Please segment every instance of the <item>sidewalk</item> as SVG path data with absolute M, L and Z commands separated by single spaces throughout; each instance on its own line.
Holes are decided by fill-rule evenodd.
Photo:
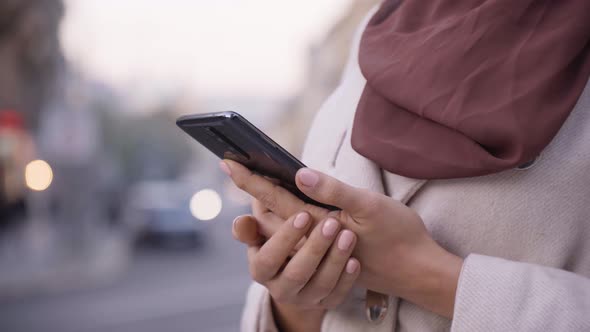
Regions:
M 0 301 L 10 298 L 22 297 L 44 293 L 53 293 L 108 282 L 121 273 L 127 266 L 130 255 L 130 249 L 128 243 L 122 236 L 105 232 L 98 233 L 93 239 L 74 246 L 64 240 L 64 236 L 53 227 L 48 227 L 49 223 L 39 222 L 30 222 L 23 226 L 0 234 Z

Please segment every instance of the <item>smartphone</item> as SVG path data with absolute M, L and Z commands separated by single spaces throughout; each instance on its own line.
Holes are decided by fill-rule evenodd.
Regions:
M 297 171 L 306 166 L 291 154 L 236 112 L 228 111 L 211 113 L 181 116 L 176 122 L 181 129 L 220 158 L 233 160 L 240 163 L 258 174 L 278 180 L 283 187 L 305 202 L 331 210 L 337 210 L 338 208 L 315 201 L 302 193 L 295 184 L 295 176 Z

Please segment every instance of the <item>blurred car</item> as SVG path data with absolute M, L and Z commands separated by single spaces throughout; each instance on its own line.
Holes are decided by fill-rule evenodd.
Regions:
M 177 181 L 144 181 L 135 185 L 129 190 L 127 210 L 123 215 L 124 223 L 130 226 L 134 237 L 141 243 L 145 242 L 168 246 L 195 246 L 203 243 L 207 226 L 205 222 L 201 222 L 191 213 L 190 204 L 191 198 L 194 193 L 194 188 Z

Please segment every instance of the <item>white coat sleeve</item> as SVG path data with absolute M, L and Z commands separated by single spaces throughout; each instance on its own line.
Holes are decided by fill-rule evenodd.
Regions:
M 257 283 L 252 283 L 248 291 L 246 302 L 242 316 L 241 325 L 241 332 L 278 332 L 278 328 L 276 326 L 272 312 L 270 295 L 267 289 L 263 286 Z
M 460 277 L 456 299 L 452 328 L 453 332 L 470 331 L 590 331 L 590 279 L 571 272 L 537 265 L 472 254 L 465 261 Z

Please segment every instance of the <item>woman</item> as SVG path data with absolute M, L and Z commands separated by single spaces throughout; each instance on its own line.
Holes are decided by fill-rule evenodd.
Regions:
M 303 162 L 313 168 L 298 171 L 296 183 L 308 197 L 343 209 L 333 213 L 304 203 L 266 179 L 252 174 L 240 164 L 225 160 L 220 166 L 238 186 L 254 196 L 253 216 L 238 217 L 234 223 L 234 236 L 248 245 L 248 258 L 254 283 L 249 292 L 242 325 L 244 331 L 539 331 L 579 331 L 590 330 L 590 191 L 590 13 L 590 1 L 481 0 L 475 1 L 428 1 L 385 1 L 358 38 L 342 83 L 321 109 L 308 136 Z M 364 303 L 375 299 L 374 292 L 366 299 L 363 288 L 388 295 L 387 310 L 375 325 L 365 318 Z

